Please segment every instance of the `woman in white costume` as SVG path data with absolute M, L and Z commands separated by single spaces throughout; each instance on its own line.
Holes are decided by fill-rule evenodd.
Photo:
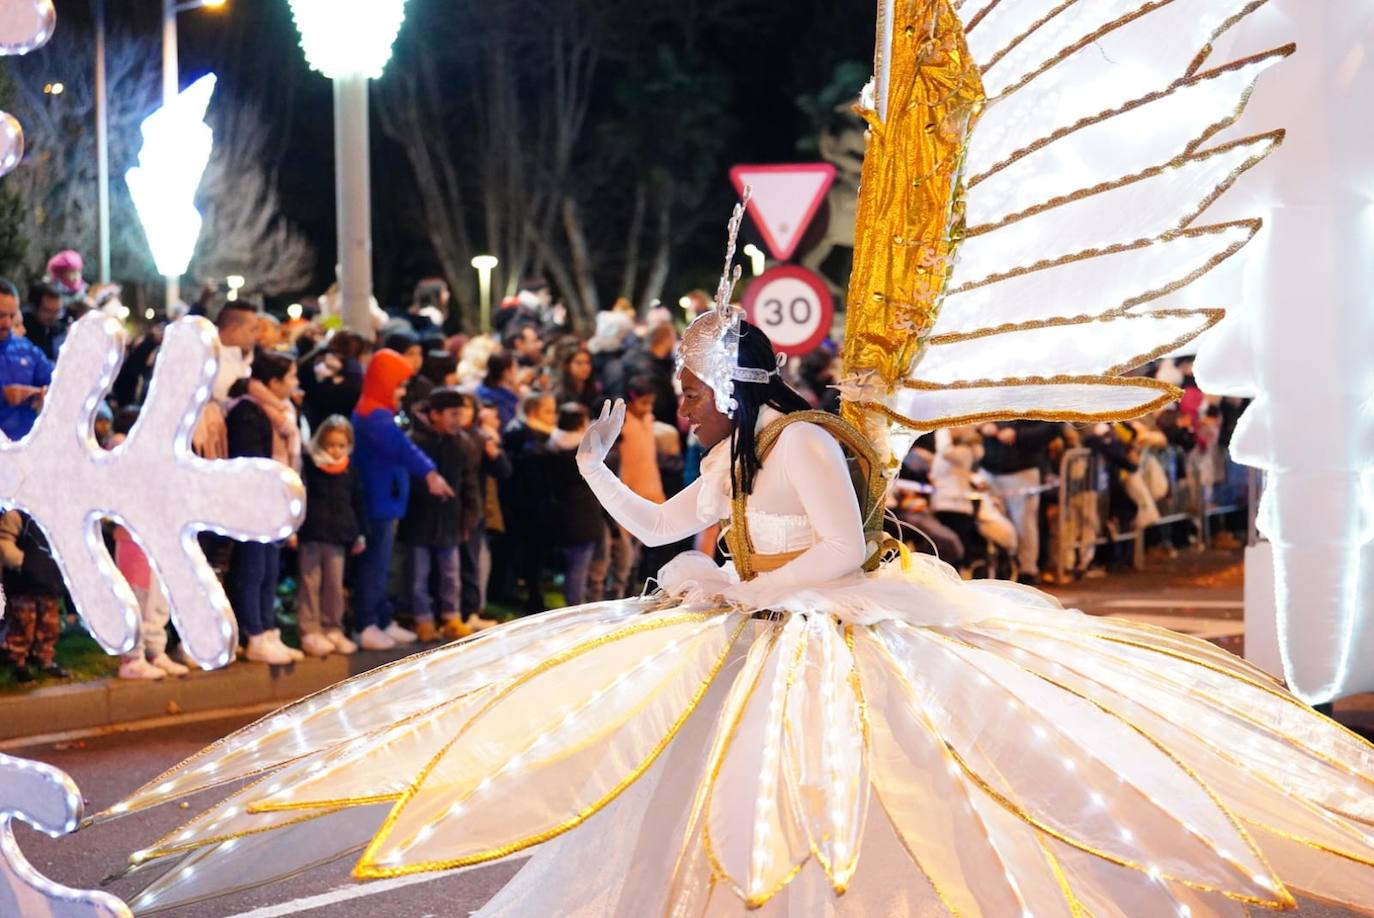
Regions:
M 1178 396 L 1170 386 L 1121 374 L 1215 323 L 1215 310 L 1136 310 L 1194 281 L 1247 243 L 1258 223 L 1189 226 L 1205 206 L 1277 144 L 1274 134 L 1203 148 L 1243 105 L 1259 72 L 1291 48 L 1205 71 L 1199 46 L 1258 5 L 1247 0 L 1163 0 L 1142 4 L 881 0 L 877 77 L 863 111 L 870 127 L 844 341 L 846 422 L 812 411 L 780 382 L 771 343 L 731 305 L 730 255 L 715 307 L 686 330 L 680 356 L 685 411 L 710 449 L 699 480 L 661 507 L 635 498 L 601 464 L 624 416 L 619 404 L 588 430 L 578 464 L 610 514 L 647 544 L 668 543 L 724 520 L 730 563 L 688 553 L 666 566 L 652 596 L 564 609 L 520 620 L 359 676 L 266 717 L 192 757 L 97 818 L 113 818 L 243 778 L 257 779 L 133 857 L 130 869 L 158 874 L 133 905 L 150 912 L 269 882 L 347 856 L 360 879 L 457 869 L 533 854 L 483 912 L 487 916 L 910 916 L 1244 916 L 1250 908 L 1293 909 L 1296 893 L 1374 913 L 1374 747 L 1298 701 L 1271 677 L 1211 644 L 1162 629 L 1068 611 L 1040 591 L 1000 581 L 964 582 L 938 559 L 909 556 L 881 535 L 885 473 L 909 432 L 1010 417 L 1096 422 L 1141 414 Z

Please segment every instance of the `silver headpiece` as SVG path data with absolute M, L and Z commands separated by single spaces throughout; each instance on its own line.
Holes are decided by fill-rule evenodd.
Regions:
M 732 417 L 738 405 L 733 395 L 734 381 L 740 381 L 763 384 L 780 371 L 738 366 L 740 323 L 744 316 L 744 310 L 732 304 L 733 291 L 742 273 L 740 266 L 733 264 L 738 233 L 752 190 L 746 185 L 741 201 L 734 207 L 728 226 L 728 237 L 724 268 L 714 300 L 714 308 L 694 320 L 684 333 L 679 346 L 677 361 L 679 371 L 686 367 L 713 389 L 717 410 Z

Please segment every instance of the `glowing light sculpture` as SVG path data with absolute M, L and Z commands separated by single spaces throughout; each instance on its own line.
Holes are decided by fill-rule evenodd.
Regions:
M 907 5 L 885 0 L 880 9 L 878 69 L 862 103 L 871 134 L 861 186 L 855 261 L 848 302 L 866 304 L 863 321 L 846 320 L 845 415 L 903 454 L 915 431 L 1017 417 L 1080 422 L 1137 417 L 1176 399 L 1176 388 L 1128 372 L 1187 343 L 1219 320 L 1238 292 L 1199 281 L 1246 246 L 1261 227 L 1254 217 L 1227 222 L 1198 219 L 1209 206 L 1280 144 L 1282 118 L 1238 140 L 1216 138 L 1242 113 L 1261 74 L 1293 51 L 1291 44 L 1235 60 L 1213 54 L 1212 41 L 1263 4 L 1247 0 L 1165 0 L 1148 3 L 971 0 L 921 5 L 931 17 L 957 16 L 964 26 L 964 42 L 910 25 Z M 914 45 L 921 70 L 899 54 L 895 50 Z M 942 82 L 925 76 L 939 66 Z
M 216 83 L 215 74 L 207 74 L 179 93 L 171 103 L 160 108 L 144 120 L 141 127 L 143 142 L 139 155 L 139 164 L 126 172 L 125 178 L 159 272 L 170 280 L 179 279 L 188 266 L 200 233 L 203 218 L 194 205 L 194 198 L 209 160 L 213 143 L 213 131 L 203 120 Z
M 1256 398 L 1239 421 L 1230 447 L 1235 460 L 1268 472 L 1256 523 L 1270 543 L 1252 548 L 1246 559 L 1246 652 L 1269 669 L 1280 663 L 1291 691 L 1313 704 L 1374 689 L 1374 465 L 1374 313 L 1374 205 L 1374 126 L 1368 117 L 1368 100 L 1374 96 L 1374 7 L 1366 3 L 1312 3 L 1299 0 L 1274 0 L 1227 39 L 1221 50 L 1245 54 L 1279 34 L 1296 38 L 1299 51 L 1285 68 L 1284 80 L 1257 96 L 1237 132 L 1282 117 L 1288 129 L 1285 154 L 1258 172 L 1234 205 L 1267 212 L 1262 255 L 1245 264 L 1243 307 L 1203 341 L 1195 371 L 1204 392 Z M 1272 587 L 1265 577 L 1272 559 Z
M 404 18 L 405 0 L 291 0 L 291 8 L 308 65 L 334 82 L 335 121 L 336 198 L 339 263 L 339 310 L 348 328 L 370 338 L 376 335 L 369 310 L 372 291 L 368 105 L 367 80 L 381 76 Z
M 304 516 L 304 489 L 296 472 L 268 459 L 203 460 L 192 453 L 190 441 L 216 371 L 214 326 L 202 318 L 186 318 L 168 327 L 143 411 L 124 443 L 109 451 L 96 444 L 92 426 L 100 398 L 112 383 L 124 354 L 124 337 L 120 321 L 94 311 L 72 326 L 41 415 L 23 440 L 0 442 L 0 505 L 29 512 L 43 530 L 77 609 L 91 634 L 110 653 L 126 653 L 134 644 L 141 621 L 134 595 L 110 557 L 99 526 L 105 517 L 118 521 L 139 541 L 165 590 L 176 626 L 190 655 L 205 668 L 229 663 L 236 640 L 234 617 L 223 590 L 198 544 L 197 535 L 207 529 L 242 540 L 275 540 L 289 537 Z

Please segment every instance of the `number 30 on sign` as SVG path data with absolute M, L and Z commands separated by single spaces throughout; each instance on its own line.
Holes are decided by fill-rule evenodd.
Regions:
M 833 299 L 824 281 L 813 272 L 798 266 L 787 265 L 772 268 L 753 280 L 745 292 L 742 303 L 749 321 L 761 328 L 769 337 L 777 350 L 790 356 L 801 356 L 815 349 L 829 332 L 834 316 Z

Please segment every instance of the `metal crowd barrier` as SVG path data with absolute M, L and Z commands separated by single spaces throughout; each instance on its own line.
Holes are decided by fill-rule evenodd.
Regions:
M 1234 480 L 1228 481 L 1229 460 L 1169 447 L 1143 450 L 1142 466 L 1147 455 L 1159 461 L 1169 482 L 1169 494 L 1155 502 L 1161 517 L 1148 526 L 1115 533 L 1107 524 L 1109 475 L 1113 473 L 1094 451 L 1084 448 L 1066 450 L 1060 461 L 1057 532 L 1051 533 L 1055 571 L 1062 583 L 1069 570 L 1086 568 L 1097 548 L 1113 542 L 1133 542 L 1133 565 L 1139 570 L 1145 564 L 1145 534 L 1148 529 L 1189 521 L 1196 527 L 1199 551 L 1211 543 L 1213 518 L 1254 507 L 1255 476 L 1249 476 L 1245 489 L 1236 488 Z M 1217 462 L 1218 466 L 1208 485 L 1201 462 Z

